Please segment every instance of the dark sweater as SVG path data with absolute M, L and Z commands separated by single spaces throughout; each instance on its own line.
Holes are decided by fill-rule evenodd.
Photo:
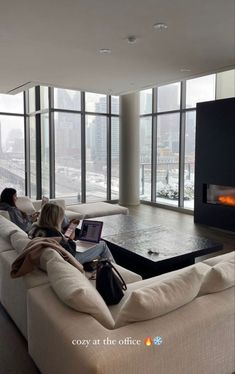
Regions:
M 76 244 L 73 240 L 69 239 L 67 240 L 61 232 L 53 228 L 47 228 L 41 227 L 36 224 L 33 224 L 28 234 L 29 238 L 42 237 L 61 237 L 59 244 L 70 253 L 75 257 L 76 251 Z

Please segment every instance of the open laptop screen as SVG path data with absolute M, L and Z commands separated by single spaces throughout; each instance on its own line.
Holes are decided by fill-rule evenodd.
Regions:
M 98 243 L 100 240 L 103 223 L 104 222 L 91 220 L 86 220 L 84 219 L 82 223 L 81 232 L 80 230 L 79 240 L 93 242 Z

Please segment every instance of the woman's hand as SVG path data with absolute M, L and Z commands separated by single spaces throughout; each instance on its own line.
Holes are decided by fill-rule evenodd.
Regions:
M 36 212 L 32 214 L 31 213 L 30 217 L 32 221 L 32 222 L 36 222 L 40 214 L 39 212 Z
M 69 222 L 72 223 L 79 225 L 80 221 L 79 219 L 73 219 Z

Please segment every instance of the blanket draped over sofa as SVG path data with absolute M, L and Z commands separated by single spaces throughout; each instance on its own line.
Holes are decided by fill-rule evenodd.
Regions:
M 83 272 L 83 266 L 67 251 L 54 239 L 48 238 L 42 238 L 33 238 L 30 242 L 25 248 L 22 254 L 20 254 L 12 264 L 11 277 L 16 278 L 24 275 L 32 271 L 35 267 L 40 267 L 40 258 L 45 249 L 49 247 L 58 252 L 62 256 L 64 260 L 68 262 L 82 272 Z

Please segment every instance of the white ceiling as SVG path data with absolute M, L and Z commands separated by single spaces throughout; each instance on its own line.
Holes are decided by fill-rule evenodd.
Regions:
M 5 93 L 10 92 L 19 86 L 41 84 L 104 93 L 120 94 L 179 80 L 183 78 L 201 75 L 226 69 L 234 66 L 234 0 L 38 0 L 0 0 L 0 92 Z M 163 21 L 169 28 L 161 32 L 155 30 L 152 25 Z M 138 39 L 136 45 L 127 44 L 126 37 L 134 34 Z M 99 48 L 110 48 L 113 53 L 104 55 L 99 53 Z M 180 72 L 182 68 L 192 69 L 190 72 Z

